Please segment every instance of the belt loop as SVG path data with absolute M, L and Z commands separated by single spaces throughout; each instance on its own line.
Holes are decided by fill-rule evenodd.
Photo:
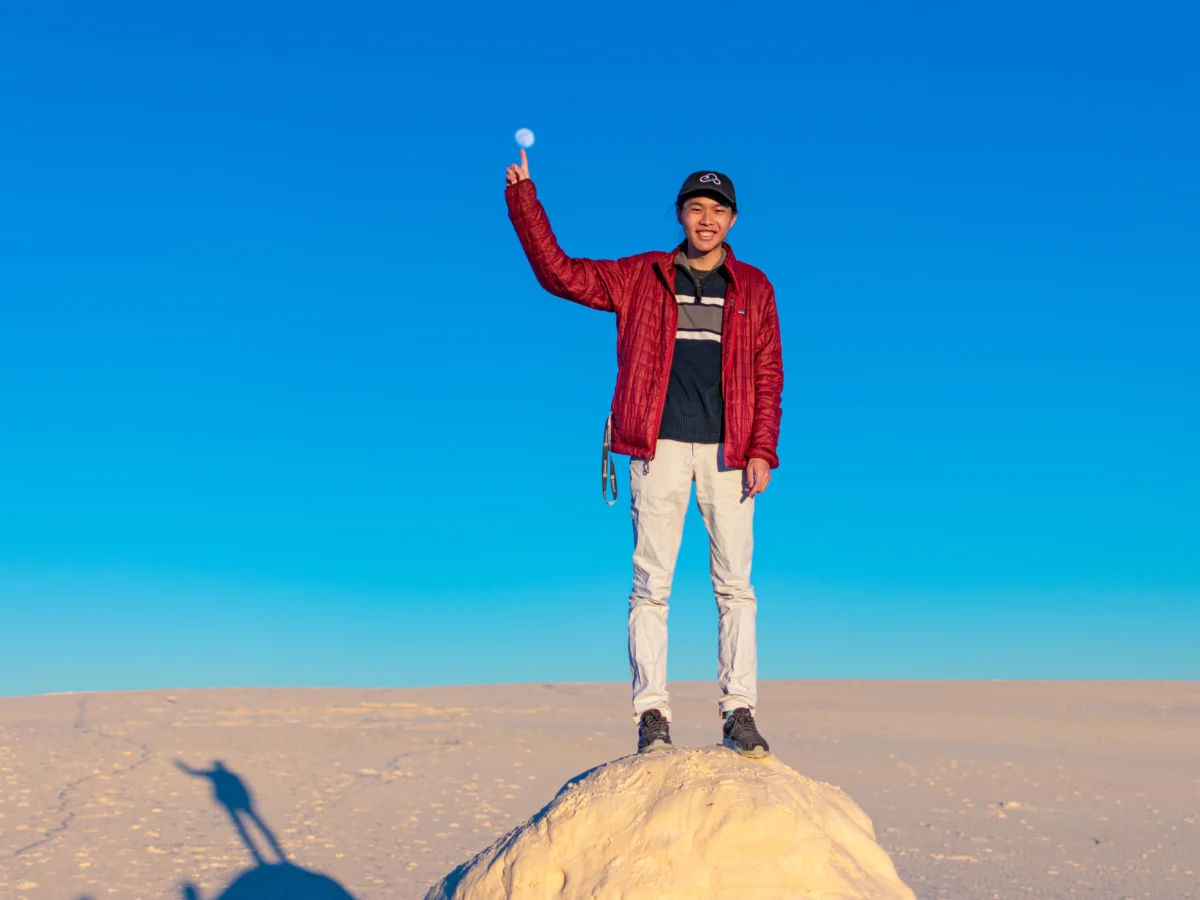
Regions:
M 609 506 L 613 505 L 617 498 L 617 483 L 614 464 L 611 458 L 611 436 L 612 414 L 611 410 L 606 420 L 602 448 L 602 497 Z M 608 499 L 608 492 L 611 487 L 612 499 Z

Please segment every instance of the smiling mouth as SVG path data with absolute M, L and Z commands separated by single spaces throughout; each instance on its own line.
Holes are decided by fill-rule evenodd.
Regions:
M 716 232 L 702 230 L 697 232 L 697 236 L 703 239 L 708 239 L 716 236 Z

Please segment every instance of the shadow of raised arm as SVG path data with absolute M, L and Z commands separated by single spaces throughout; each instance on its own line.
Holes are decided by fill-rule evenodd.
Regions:
M 212 770 L 195 769 L 181 760 L 176 759 L 174 764 L 178 769 L 189 776 L 198 777 L 210 777 L 214 774 Z

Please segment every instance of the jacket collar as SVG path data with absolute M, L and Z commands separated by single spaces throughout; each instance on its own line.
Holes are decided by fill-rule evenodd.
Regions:
M 676 262 L 677 255 L 682 252 L 686 252 L 687 245 L 685 241 L 661 256 L 656 264 L 664 278 L 672 275 Z M 737 276 L 735 256 L 731 246 L 724 241 L 721 246 L 725 254 L 720 265 L 724 265 L 729 281 L 736 286 Z
M 685 249 L 678 249 L 675 254 L 673 263 L 677 266 L 681 266 L 691 271 L 695 271 L 691 269 Z M 714 269 L 718 269 L 723 266 L 729 254 L 727 250 L 722 245 L 720 259 Z

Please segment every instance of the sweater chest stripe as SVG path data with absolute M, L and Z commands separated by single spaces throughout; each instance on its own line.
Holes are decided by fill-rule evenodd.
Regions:
M 719 307 L 691 304 L 678 306 L 677 331 L 702 331 L 711 332 L 719 336 L 722 330 L 723 310 Z

